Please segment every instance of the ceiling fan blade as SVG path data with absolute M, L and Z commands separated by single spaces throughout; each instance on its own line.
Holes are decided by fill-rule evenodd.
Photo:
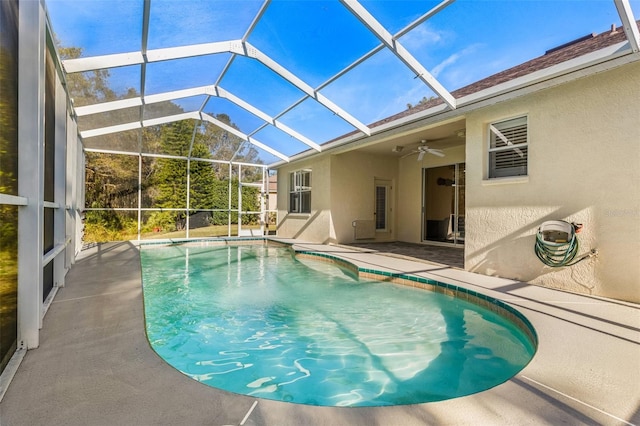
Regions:
M 444 157 L 445 155 L 442 151 L 438 150 L 429 149 L 429 153 L 430 153 L 436 156 L 440 157 Z
M 412 151 L 400 157 L 402 159 L 406 158 L 407 157 L 415 154 L 419 151 L 415 150 L 413 151 Z
M 417 160 L 418 161 L 422 161 L 422 160 L 424 156 L 425 152 L 421 150 L 419 153 Z

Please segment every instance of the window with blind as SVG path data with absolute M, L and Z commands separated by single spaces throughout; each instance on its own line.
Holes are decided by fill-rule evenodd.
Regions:
M 495 123 L 489 125 L 490 142 L 489 149 L 489 178 L 495 178 L 527 175 L 528 171 L 528 140 L 527 117 L 520 117 Z
M 290 174 L 290 179 L 289 186 L 290 190 L 289 205 L 289 213 L 311 213 L 311 170 L 299 170 Z

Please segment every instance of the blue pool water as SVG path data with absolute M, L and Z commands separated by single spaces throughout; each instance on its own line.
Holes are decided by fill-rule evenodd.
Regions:
M 295 258 L 287 248 L 256 245 L 244 246 L 142 248 L 141 253 L 147 334 L 153 349 L 172 366 L 194 379 L 213 387 L 257 397 L 321 406 L 371 406 L 409 404 L 449 399 L 482 391 L 508 380 L 529 362 L 535 350 L 523 332 L 501 316 L 468 302 L 438 293 L 374 281 L 364 281 L 345 269 L 325 262 Z

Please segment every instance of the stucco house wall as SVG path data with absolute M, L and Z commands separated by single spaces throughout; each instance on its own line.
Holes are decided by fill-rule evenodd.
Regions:
M 332 229 L 331 220 L 331 156 L 319 156 L 284 166 L 278 169 L 278 214 L 277 235 L 286 238 L 296 238 L 308 241 L 327 243 L 335 239 Z M 311 214 L 288 213 L 289 197 L 289 176 L 291 172 L 310 168 L 312 193 L 311 198 Z
M 550 89 L 474 111 L 467 115 L 467 166 L 465 268 L 474 272 L 511 278 L 565 290 L 639 302 L 640 266 L 640 186 L 640 112 L 637 107 L 640 96 L 640 63 L 633 63 L 624 67 L 587 77 Z M 529 152 L 528 177 L 487 180 L 488 144 L 488 123 L 522 115 L 528 115 Z M 566 268 L 549 268 L 539 261 L 534 252 L 535 234 L 539 225 L 545 220 L 564 220 L 583 224 L 584 228 L 578 235 L 581 254 L 597 248 L 598 256 Z
M 332 186 L 331 193 L 332 217 L 337 243 L 349 243 L 354 241 L 354 230 L 352 224 L 354 220 L 374 220 L 375 181 L 377 179 L 390 181 L 392 188 L 389 195 L 391 210 L 389 219 L 390 232 L 376 233 L 375 241 L 395 241 L 396 220 L 395 220 L 398 164 L 396 158 L 359 152 L 349 152 L 332 156 Z
M 349 152 L 332 156 L 328 154 L 314 157 L 306 161 L 278 168 L 278 205 L 279 213 L 278 236 L 286 238 L 297 238 L 309 241 L 328 243 L 349 243 L 354 241 L 354 232 L 352 224 L 353 220 L 374 220 L 374 187 L 375 179 L 383 179 L 396 182 L 398 165 L 395 158 L 363 153 Z M 289 173 L 303 169 L 311 170 L 312 189 L 310 214 L 288 214 Z M 375 235 L 377 241 L 391 241 L 396 239 L 392 227 L 392 232 Z M 395 196 L 391 195 L 392 208 L 395 212 Z

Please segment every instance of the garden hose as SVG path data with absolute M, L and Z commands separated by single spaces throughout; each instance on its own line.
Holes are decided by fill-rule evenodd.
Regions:
M 540 226 L 536 235 L 535 252 L 538 258 L 546 265 L 552 267 L 560 267 L 571 266 L 577 263 L 595 253 L 594 251 L 586 256 L 582 256 L 574 261 L 579 249 L 579 243 L 576 234 L 582 228 L 581 224 L 570 223 L 563 221 L 547 221 Z
M 574 259 L 578 251 L 579 243 L 574 233 L 570 240 L 565 243 L 551 243 L 543 239 L 542 235 L 539 231 L 536 237 L 535 252 L 537 256 L 542 262 L 548 266 L 553 267 L 571 266 Z

